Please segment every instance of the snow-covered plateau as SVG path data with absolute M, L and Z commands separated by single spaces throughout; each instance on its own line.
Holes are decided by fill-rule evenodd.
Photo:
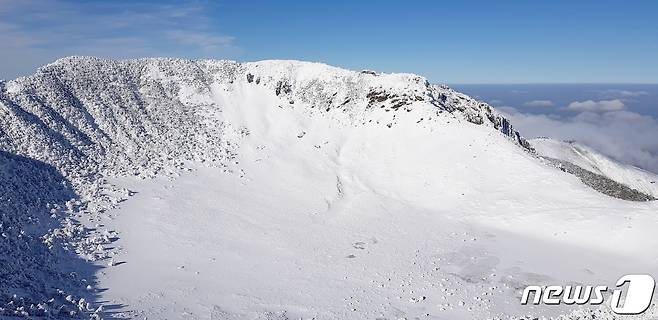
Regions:
M 0 83 L 0 317 L 167 319 L 542 319 L 656 319 L 655 301 L 643 315 L 619 317 L 605 305 L 521 305 L 521 292 L 527 285 L 609 285 L 612 289 L 619 276 L 633 273 L 658 275 L 658 184 L 657 175 L 618 163 L 582 145 L 545 139 L 525 140 L 504 117 L 489 105 L 415 75 L 349 71 L 317 63 L 290 61 L 239 62 L 216 60 L 149 59 L 115 61 L 86 57 L 69 57 L 40 68 L 34 75 Z

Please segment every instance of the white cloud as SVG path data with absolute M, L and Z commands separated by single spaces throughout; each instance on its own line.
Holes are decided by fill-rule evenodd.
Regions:
M 566 108 L 567 110 L 581 112 L 585 111 L 596 112 L 619 111 L 625 108 L 624 102 L 619 99 L 612 100 L 603 100 L 597 101 L 589 100 L 580 102 L 578 101 L 571 102 Z
M 520 111 L 517 109 L 511 106 L 496 106 L 495 109 L 505 114 L 514 114 Z
M 501 100 L 494 99 L 489 101 L 489 104 L 496 106 L 498 105 L 502 105 L 503 103 L 503 101 Z
M 594 112 L 586 111 L 570 117 L 562 118 L 553 115 L 520 113 L 510 109 L 500 111 L 507 114 L 515 128 L 520 131 L 522 135 L 529 138 L 543 136 L 564 140 L 574 140 L 591 147 L 619 161 L 640 167 L 658 174 L 658 123 L 658 119 L 625 110 L 620 111 Z
M 130 3 L 98 2 L 70 2 L 58 0 L 44 2 L 31 0 L 19 1 L 0 0 L 0 42 L 2 46 L 0 53 L 0 61 L 11 61 L 12 63 L 0 64 L 0 78 L 11 78 L 33 72 L 37 66 L 43 65 L 63 56 L 76 55 L 91 55 L 109 58 L 127 58 L 160 56 L 196 58 L 228 58 L 240 51 L 235 44 L 235 39 L 216 30 L 214 21 L 207 14 L 214 2 L 166 2 L 158 3 L 134 2 Z
M 534 107 L 549 107 L 554 106 L 554 103 L 552 101 L 548 100 L 534 100 L 523 103 L 525 106 Z

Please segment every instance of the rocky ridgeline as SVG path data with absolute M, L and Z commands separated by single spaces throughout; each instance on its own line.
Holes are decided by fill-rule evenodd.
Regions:
M 235 81 L 239 81 L 245 72 L 247 82 L 272 87 L 276 95 L 288 100 L 288 104 L 294 104 L 297 100 L 308 106 L 310 112 L 325 113 L 341 112 L 350 115 L 355 124 L 367 122 L 377 109 L 387 112 L 410 112 L 422 106 L 430 106 L 428 114 L 445 112 L 474 124 L 490 126 L 508 136 L 526 149 L 532 149 L 525 139 L 513 128 L 509 121 L 494 110 L 491 106 L 442 85 L 431 85 L 425 78 L 412 74 L 381 74 L 366 70 L 359 73 L 314 63 L 287 61 L 264 61 L 255 63 L 235 64 Z M 391 128 L 395 123 L 388 123 Z
M 211 98 L 217 86 L 229 91 L 239 85 L 261 86 L 278 97 L 281 106 L 294 106 L 296 110 L 330 118 L 348 119 L 347 126 L 364 124 L 380 113 L 411 112 L 419 108 L 429 115 L 443 114 L 500 131 L 525 148 L 531 148 L 503 117 L 486 104 L 442 86 L 432 85 L 422 77 L 409 74 L 378 74 L 372 71 L 354 72 L 320 64 L 291 61 L 267 61 L 250 63 L 210 60 L 150 59 L 120 61 L 70 56 L 38 69 L 34 75 L 0 83 L 0 206 L 2 238 L 0 244 L 3 267 L 0 276 L 0 315 L 77 315 L 96 314 L 93 266 L 89 261 L 112 259 L 113 251 L 107 248 L 115 234 L 100 224 L 102 214 L 130 195 L 129 190 L 116 190 L 105 182 L 107 177 L 124 176 L 150 177 L 160 173 L 183 169 L 187 161 L 199 161 L 227 169 L 239 150 L 240 139 L 249 134 L 249 128 L 237 127 L 221 119 L 221 107 Z M 79 275 L 78 270 L 89 270 L 87 275 Z M 383 124 L 393 128 L 396 120 Z
M 181 167 L 180 160 L 192 160 L 224 163 L 234 156 L 237 142 L 229 138 L 243 135 L 246 128 L 232 128 L 230 124 L 208 115 L 221 108 L 210 99 L 212 84 L 219 83 L 229 87 L 239 81 L 269 87 L 287 104 L 301 103 L 318 112 L 341 112 L 351 115 L 355 123 L 367 119 L 369 109 L 379 108 L 389 112 L 411 111 L 414 102 L 427 102 L 439 110 L 457 115 L 472 123 L 492 126 L 524 145 L 524 141 L 505 119 L 486 104 L 442 86 L 431 85 L 422 77 L 408 74 L 386 75 L 353 72 L 319 64 L 289 61 L 268 61 L 252 63 L 206 60 L 152 59 L 117 61 L 92 58 L 70 57 L 41 68 L 35 75 L 6 83 L 0 94 L 0 150 L 36 159 L 53 165 L 66 177 L 91 177 L 95 179 L 97 174 L 151 176 L 166 167 Z M 188 100 L 188 96 L 201 96 L 209 99 Z

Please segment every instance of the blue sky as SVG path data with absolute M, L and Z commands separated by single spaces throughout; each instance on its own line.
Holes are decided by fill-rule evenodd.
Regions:
M 377 1 L 218 1 L 214 2 L 112 1 L 24 1 L 0 0 L 0 78 L 9 78 L 33 72 L 35 68 L 59 57 L 78 54 L 118 58 L 157 56 L 200 58 L 225 58 L 246 61 L 266 59 L 293 59 L 319 61 L 354 69 L 368 68 L 388 72 L 414 72 L 440 83 L 658 83 L 658 1 Z

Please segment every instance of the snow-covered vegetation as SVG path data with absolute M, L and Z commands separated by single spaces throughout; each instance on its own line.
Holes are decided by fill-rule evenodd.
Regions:
M 414 318 L 465 319 L 567 313 L 572 309 L 560 307 L 551 311 L 526 309 L 517 304 L 518 289 L 526 284 L 551 280 L 577 281 L 581 279 L 613 281 L 622 261 L 598 268 L 598 264 L 618 257 L 613 249 L 632 244 L 631 253 L 646 252 L 658 239 L 640 242 L 657 225 L 654 202 L 628 202 L 593 191 L 571 175 L 545 164 L 511 124 L 490 106 L 416 75 L 349 71 L 321 64 L 293 61 L 239 62 L 211 60 L 149 59 L 115 61 L 84 57 L 69 57 L 40 68 L 34 75 L 0 83 L 0 195 L 1 227 L 0 315 L 110 316 L 232 319 L 314 317 L 321 319 Z M 594 172 L 640 193 L 655 194 L 644 185 L 616 179 L 615 168 Z M 537 252 L 561 253 L 576 259 L 556 269 Z M 657 267 L 648 259 L 639 259 L 634 267 Z M 579 249 L 591 252 L 581 257 Z
M 658 197 L 658 182 L 655 174 L 639 168 L 619 163 L 600 153 L 587 147 L 574 142 L 559 141 L 546 138 L 538 138 L 531 141 L 532 145 L 540 156 L 560 160 L 572 164 L 592 173 L 609 178 L 609 179 L 654 198 Z

